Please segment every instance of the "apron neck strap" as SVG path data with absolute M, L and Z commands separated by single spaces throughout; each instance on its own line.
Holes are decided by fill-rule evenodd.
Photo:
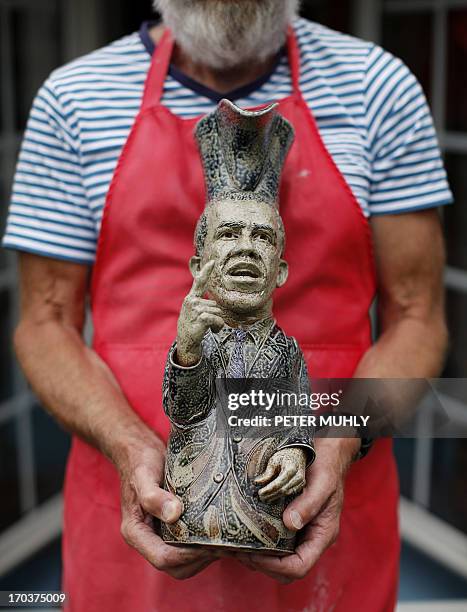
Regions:
M 149 71 L 145 85 L 141 109 L 143 110 L 156 105 L 160 103 L 162 96 L 166 77 L 168 72 L 174 45 L 174 40 L 170 30 L 166 28 L 153 54 Z
M 174 40 L 170 30 L 166 28 L 153 54 L 149 71 L 145 85 L 141 110 L 157 105 L 161 102 L 165 80 L 168 72 L 174 45 Z M 300 94 L 299 82 L 300 68 L 300 59 L 299 50 L 295 33 L 290 25 L 287 31 L 287 47 L 288 57 L 291 73 L 293 93 Z

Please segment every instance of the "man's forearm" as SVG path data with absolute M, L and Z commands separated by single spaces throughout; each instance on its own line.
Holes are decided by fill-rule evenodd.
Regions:
M 366 409 L 366 401 L 362 402 L 362 391 L 372 394 L 371 425 L 375 434 L 381 431 L 401 431 L 413 418 L 426 391 L 426 385 L 422 379 L 440 376 L 447 345 L 447 333 L 444 323 L 443 315 L 439 312 L 438 316 L 428 319 L 405 318 L 389 326 L 379 339 L 364 355 L 355 373 L 355 378 L 375 379 L 375 384 L 365 383 L 364 387 L 357 385 L 356 397 L 348 393 L 346 399 L 352 412 L 356 414 Z M 399 383 L 396 379 L 406 379 L 407 383 Z M 390 382 L 384 379 L 394 379 Z
M 444 311 L 443 275 L 445 256 L 440 218 L 436 209 L 404 214 L 373 216 L 371 220 L 375 256 L 378 274 L 379 321 L 382 332 L 377 342 L 364 356 L 355 373 L 356 378 L 428 378 L 438 376 L 442 368 L 447 345 L 447 335 Z
M 429 319 L 419 319 L 411 317 L 405 317 L 389 326 L 374 345 L 364 355 L 354 374 L 355 378 L 427 378 L 439 376 L 444 361 L 448 337 L 442 314 Z
M 139 418 L 129 405 L 111 371 L 95 352 L 86 346 L 77 330 L 58 321 L 30 322 L 26 320 L 20 323 L 15 334 L 15 348 L 23 370 L 34 391 L 48 411 L 68 430 L 78 435 L 100 450 L 120 468 L 134 456 L 141 454 L 148 448 L 164 451 L 164 444 Z

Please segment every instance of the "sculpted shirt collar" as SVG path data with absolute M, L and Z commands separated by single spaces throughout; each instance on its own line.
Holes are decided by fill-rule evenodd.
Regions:
M 246 328 L 243 328 L 247 333 L 257 347 L 261 345 L 265 338 L 269 333 L 275 322 L 273 318 L 269 317 L 258 321 Z M 235 329 L 227 325 L 226 325 L 215 335 L 218 341 L 223 344 L 233 336 Z

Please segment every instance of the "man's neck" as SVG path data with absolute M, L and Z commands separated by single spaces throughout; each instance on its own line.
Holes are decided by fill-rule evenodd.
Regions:
M 171 61 L 173 65 L 187 76 L 216 92 L 221 93 L 227 93 L 247 85 L 251 83 L 271 71 L 276 60 L 275 55 L 262 62 L 250 62 L 244 65 L 239 65 L 234 68 L 226 70 L 217 70 L 205 65 L 193 62 L 189 56 L 176 43 Z M 149 33 L 153 42 L 157 45 L 161 38 L 165 28 L 163 24 L 159 24 L 150 29 Z

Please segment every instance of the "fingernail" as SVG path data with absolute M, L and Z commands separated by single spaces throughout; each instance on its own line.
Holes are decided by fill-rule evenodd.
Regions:
M 300 514 L 295 510 L 291 510 L 289 514 L 290 520 L 293 526 L 296 530 L 300 530 L 303 526 L 303 522 Z
M 164 522 L 169 522 L 174 521 L 178 518 L 179 510 L 179 506 L 177 502 L 172 500 L 164 502 L 161 513 L 161 517 Z

